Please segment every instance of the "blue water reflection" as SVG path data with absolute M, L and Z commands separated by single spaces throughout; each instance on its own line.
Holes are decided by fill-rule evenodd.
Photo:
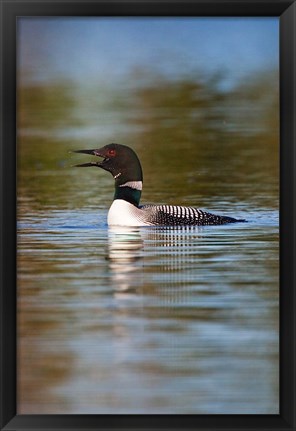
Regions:
M 31 389 L 21 403 L 21 411 L 57 413 L 61 412 L 76 413 L 277 413 L 278 373 L 277 369 L 278 335 L 278 250 L 277 213 L 261 213 L 261 222 L 213 227 L 169 228 L 107 228 L 103 214 L 81 212 L 72 217 L 68 212 L 56 211 L 46 217 L 31 218 L 21 221 L 19 243 L 20 294 L 22 343 L 26 343 L 26 349 L 20 349 L 22 360 L 29 365 L 27 376 L 23 372 L 21 383 Z M 31 359 L 29 364 L 25 359 L 29 355 Z

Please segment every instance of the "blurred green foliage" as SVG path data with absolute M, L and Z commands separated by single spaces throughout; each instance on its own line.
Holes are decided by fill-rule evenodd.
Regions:
M 59 204 L 75 205 L 74 186 L 77 182 L 82 189 L 79 194 L 81 206 L 84 202 L 83 196 L 90 197 L 88 185 L 90 181 L 97 181 L 92 170 L 77 171 L 69 169 L 74 159 L 67 150 L 82 148 L 97 148 L 111 141 L 131 145 L 138 153 L 144 167 L 144 178 L 149 178 L 149 186 L 143 196 L 150 201 L 163 197 L 157 195 L 160 189 L 170 188 L 172 201 L 185 202 L 192 198 L 192 204 L 196 205 L 193 195 L 200 201 L 226 196 L 234 201 L 254 199 L 257 205 L 278 207 L 279 159 L 279 96 L 277 71 L 269 71 L 252 77 L 228 91 L 221 89 L 219 76 L 205 77 L 188 77 L 176 80 L 156 77 L 140 85 L 130 82 L 123 86 L 111 89 L 92 82 L 78 87 L 73 83 L 40 84 L 28 87 L 20 87 L 18 93 L 18 150 L 20 195 L 30 194 L 33 200 L 43 204 L 59 197 Z M 110 178 L 100 172 L 100 177 L 110 193 L 113 186 Z

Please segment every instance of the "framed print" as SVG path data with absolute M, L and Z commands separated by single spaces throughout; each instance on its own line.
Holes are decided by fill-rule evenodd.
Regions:
M 2 118 L 1 149 L 1 404 L 1 430 L 143 429 L 236 429 L 295 430 L 295 223 L 295 1 L 195 1 L 191 2 L 1 1 Z

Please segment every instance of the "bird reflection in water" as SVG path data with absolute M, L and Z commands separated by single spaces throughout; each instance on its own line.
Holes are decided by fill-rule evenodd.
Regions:
M 106 258 L 109 262 L 109 267 L 111 274 L 114 289 L 119 292 L 128 292 L 141 288 L 141 275 L 143 264 L 143 240 L 141 236 L 140 230 L 136 228 L 116 226 L 108 229 L 108 241 Z
M 107 259 L 109 263 L 109 269 L 111 273 L 111 279 L 112 285 L 116 292 L 129 292 L 136 291 L 141 293 L 154 291 L 154 294 L 163 295 L 167 289 L 174 289 L 178 285 L 178 297 L 180 287 L 188 287 L 188 281 L 191 285 L 193 280 L 198 281 L 195 265 L 198 251 L 197 245 L 201 238 L 199 229 L 188 228 L 178 229 L 152 228 L 146 229 L 126 227 L 111 227 L 108 232 Z M 163 285 L 161 291 L 156 287 L 156 292 L 151 283 L 151 276 L 159 280 L 159 284 Z M 155 262 L 156 255 L 160 258 Z

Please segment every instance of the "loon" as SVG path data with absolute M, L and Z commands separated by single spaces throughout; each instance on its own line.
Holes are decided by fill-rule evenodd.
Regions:
M 103 158 L 98 162 L 91 162 L 74 165 L 76 167 L 98 167 L 110 172 L 115 180 L 115 193 L 113 202 L 108 213 L 108 226 L 174 226 L 205 225 L 220 225 L 230 223 L 246 221 L 226 216 L 217 215 L 198 209 L 191 207 L 168 205 L 157 205 L 149 204 L 139 206 L 142 189 L 143 179 L 142 167 L 137 155 L 130 147 L 124 145 L 112 143 L 105 146 L 99 149 L 83 150 L 77 150 L 72 152 L 88 154 Z

